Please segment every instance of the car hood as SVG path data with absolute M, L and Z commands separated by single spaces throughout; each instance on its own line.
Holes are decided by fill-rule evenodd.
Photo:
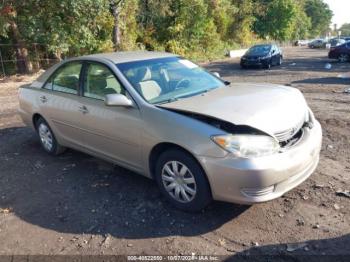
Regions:
M 297 89 L 285 86 L 268 84 L 238 83 L 226 87 L 215 89 L 209 92 L 161 105 L 159 106 L 164 108 L 187 112 L 191 112 L 216 118 L 238 125 L 247 125 L 253 127 L 269 134 L 273 135 L 290 130 L 294 132 L 299 129 L 306 119 L 308 112 L 308 108 L 305 100 L 301 92 Z

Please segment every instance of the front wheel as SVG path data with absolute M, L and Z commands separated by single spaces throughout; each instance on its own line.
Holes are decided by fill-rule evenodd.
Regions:
M 349 55 L 347 54 L 340 54 L 338 60 L 340 61 L 338 62 L 344 63 L 348 61 L 349 61 Z
M 280 66 L 283 62 L 283 60 L 282 56 L 280 56 L 277 64 Z
M 266 68 L 264 69 L 271 69 L 272 63 L 271 61 L 270 61 L 266 63 L 264 67 Z
M 41 145 L 46 152 L 52 155 L 57 155 L 65 151 L 65 148 L 60 145 L 57 141 L 53 132 L 48 124 L 43 118 L 39 118 L 36 122 L 35 124 L 37 133 L 39 137 Z
M 161 192 L 164 196 L 171 204 L 180 209 L 185 211 L 194 212 L 199 211 L 206 207 L 212 200 L 210 188 L 205 174 L 198 162 L 189 154 L 183 151 L 175 149 L 167 151 L 160 155 L 156 165 L 156 180 Z

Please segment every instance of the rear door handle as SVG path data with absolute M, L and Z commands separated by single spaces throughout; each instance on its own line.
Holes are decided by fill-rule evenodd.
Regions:
M 40 100 L 42 103 L 46 103 L 47 101 L 47 100 L 46 96 L 40 96 Z
M 87 114 L 89 112 L 86 106 L 80 106 L 79 109 L 79 111 L 83 113 L 83 114 Z

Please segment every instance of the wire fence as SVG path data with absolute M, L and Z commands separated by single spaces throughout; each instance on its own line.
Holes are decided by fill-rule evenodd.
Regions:
M 26 67 L 26 73 L 34 73 L 42 69 L 46 69 L 61 60 L 59 58 L 55 57 L 53 53 L 49 51 L 47 46 L 43 44 L 37 43 L 22 45 L 6 44 L 0 43 L 0 77 L 10 76 L 21 72 L 20 67 Z M 21 48 L 22 56 L 17 55 Z

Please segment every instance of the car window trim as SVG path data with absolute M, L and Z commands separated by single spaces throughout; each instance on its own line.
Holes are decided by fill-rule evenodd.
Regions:
M 62 93 L 70 95 L 79 96 L 80 96 L 81 82 L 82 73 L 83 69 L 83 61 L 81 60 L 71 60 L 73 61 L 68 61 L 64 63 L 55 69 L 52 73 L 46 80 L 42 86 L 41 89 L 48 90 L 48 91 Z M 45 88 L 45 87 L 50 80 L 51 78 L 52 79 L 59 70 L 72 63 L 80 63 L 82 66 L 80 70 L 79 77 L 79 83 L 78 90 L 77 94 L 70 93 L 57 90 L 55 90 L 53 89 L 53 85 L 51 82 L 51 89 L 49 89 Z

